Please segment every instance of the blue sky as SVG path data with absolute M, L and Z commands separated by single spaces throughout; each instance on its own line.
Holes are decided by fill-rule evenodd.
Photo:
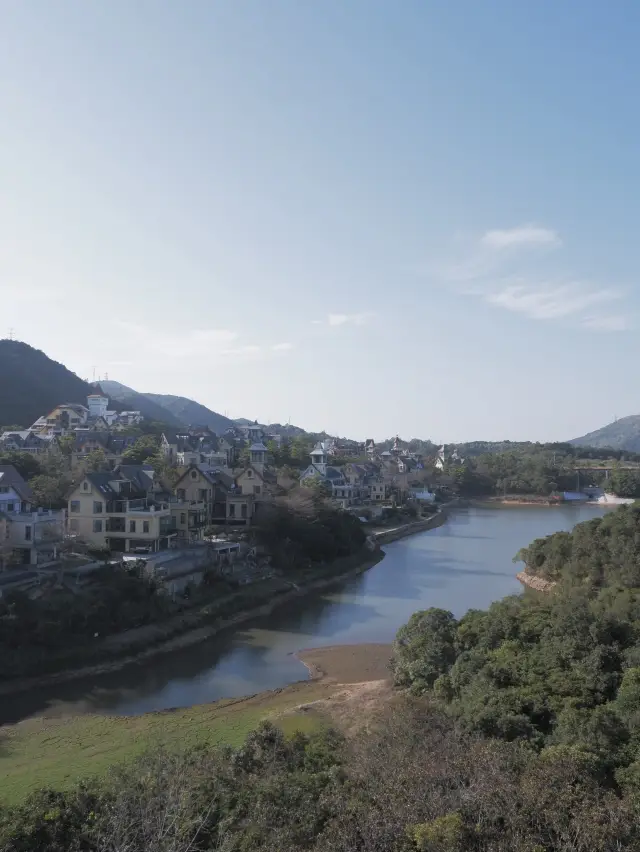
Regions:
M 640 410 L 635 373 L 640 354 L 637 264 L 639 114 L 634 104 L 639 68 L 640 6 L 633 0 L 619 2 L 476 0 L 374 0 L 108 1 L 4 0 L 0 34 L 0 336 L 13 326 L 17 335 L 87 378 L 95 371 L 143 391 L 184 394 L 228 415 L 282 421 L 356 437 L 415 436 L 451 441 L 482 439 L 563 440 Z

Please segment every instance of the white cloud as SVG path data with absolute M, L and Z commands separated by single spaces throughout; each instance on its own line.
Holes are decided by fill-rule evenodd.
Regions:
M 271 346 L 272 351 L 289 351 L 293 349 L 294 345 L 288 342 L 281 342 L 283 343 L 278 343 Z
M 608 289 L 591 290 L 578 282 L 554 287 L 527 286 L 522 284 L 510 284 L 497 291 L 486 292 L 483 297 L 489 303 L 507 310 L 523 314 L 535 320 L 553 320 L 582 314 L 585 309 L 593 305 L 607 302 L 619 298 L 619 294 Z
M 263 352 L 263 348 L 261 346 L 253 344 L 248 344 L 229 348 L 225 348 L 220 351 L 220 355 L 237 357 L 238 356 L 258 356 Z
M 530 246 L 536 247 L 541 246 L 561 246 L 561 241 L 556 231 L 535 225 L 526 225 L 514 228 L 490 230 L 483 235 L 480 241 L 481 245 L 489 249 L 500 250 L 510 248 L 518 248 Z
M 255 360 L 281 350 L 292 348 L 292 344 L 261 345 L 256 343 L 244 343 L 236 331 L 229 329 L 187 329 L 175 332 L 125 321 L 120 321 L 116 324 L 130 339 L 135 341 L 143 350 L 155 356 L 169 356 L 173 360 L 187 360 L 197 358 L 206 358 L 212 361 L 243 360 Z
M 549 258 L 545 257 L 545 267 L 540 266 L 539 251 L 551 247 L 558 247 L 563 244 L 556 230 L 535 225 L 525 225 L 509 229 L 489 230 L 469 246 L 466 255 L 455 257 L 432 268 L 431 274 L 445 283 L 454 287 L 462 294 L 479 298 L 498 308 L 522 315 L 534 320 L 570 322 L 588 330 L 613 332 L 625 330 L 632 324 L 621 314 L 599 314 L 599 308 L 622 297 L 616 290 L 560 275 L 559 269 L 549 265 Z
M 312 324 L 319 325 L 327 325 L 331 327 L 338 327 L 350 324 L 350 325 L 361 326 L 365 325 L 376 315 L 371 312 L 363 312 L 361 313 L 348 314 L 340 313 L 330 313 L 325 320 L 312 320 Z

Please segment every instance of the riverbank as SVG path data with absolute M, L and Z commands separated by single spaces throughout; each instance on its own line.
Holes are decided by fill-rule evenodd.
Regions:
M 517 496 L 495 497 L 487 497 L 471 501 L 472 506 L 480 508 L 484 507 L 507 506 L 567 506 L 566 502 L 545 496 L 535 495 L 515 495 Z
M 373 532 L 372 535 L 377 544 L 386 544 L 415 534 L 433 529 L 442 525 L 446 522 L 447 516 L 447 509 L 442 509 L 428 518 L 412 522 L 396 527 Z
M 17 805 L 32 791 L 46 787 L 68 789 L 80 780 L 105 775 L 111 766 L 131 760 L 150 748 L 187 748 L 199 745 L 221 745 L 240 746 L 248 734 L 265 718 L 271 719 L 289 735 L 297 731 L 307 732 L 329 723 L 336 724 L 348 733 L 364 723 L 370 715 L 390 694 L 388 663 L 391 645 L 368 644 L 304 650 L 297 655 L 313 675 L 309 680 L 296 682 L 286 687 L 235 699 L 227 699 L 191 707 L 123 717 L 93 714 L 47 718 L 37 717 L 0 728 L 0 803 Z
M 446 521 L 446 512 L 440 512 L 432 517 L 393 528 L 372 533 L 373 549 L 366 547 L 356 554 L 339 560 L 293 581 L 282 578 L 272 578 L 247 587 L 235 594 L 206 605 L 197 610 L 175 616 L 166 621 L 111 635 L 92 648 L 74 652 L 75 659 L 69 663 L 69 654 L 61 655 L 59 666 L 52 671 L 6 680 L 0 684 L 0 696 L 14 694 L 83 678 L 111 673 L 132 664 L 139 663 L 157 656 L 201 643 L 221 632 L 249 620 L 270 614 L 279 607 L 305 595 L 323 590 L 366 571 L 384 558 L 380 545 L 439 526 Z
M 11 679 L 0 684 L 0 696 L 7 695 L 95 675 L 105 674 L 159 655 L 200 643 L 222 631 L 251 619 L 269 614 L 278 607 L 295 599 L 323 589 L 364 572 L 384 558 L 384 553 L 379 549 L 371 550 L 365 547 L 358 553 L 336 561 L 321 574 L 299 579 L 297 583 L 283 579 L 271 579 L 247 588 L 246 597 L 237 601 L 238 609 L 231 616 L 219 617 L 220 601 L 213 612 L 210 604 L 199 611 L 174 617 L 166 622 L 150 625 L 107 637 L 98 648 L 92 649 L 92 654 L 97 658 L 108 656 L 109 660 L 91 662 L 85 665 L 22 678 Z M 241 606 L 248 598 L 253 605 Z

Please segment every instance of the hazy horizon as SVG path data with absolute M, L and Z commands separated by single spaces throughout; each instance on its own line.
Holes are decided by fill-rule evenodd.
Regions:
M 639 64 L 640 6 L 585 2 L 510 4 L 500 0 L 390 4 L 381 0 L 330 0 L 317 4 L 152 0 L 5 4 L 0 35 L 0 108 L 4 119 L 0 157 L 0 337 L 10 331 L 83 377 L 104 376 L 143 392 L 184 395 L 220 413 L 361 438 L 395 435 L 443 440 L 569 440 L 640 409 L 627 369 L 640 355 L 635 257 L 637 124 L 627 91 Z

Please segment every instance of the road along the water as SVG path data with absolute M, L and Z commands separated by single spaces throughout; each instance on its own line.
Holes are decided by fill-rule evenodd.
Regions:
M 384 643 L 392 641 L 398 628 L 417 610 L 435 606 L 450 610 L 458 617 L 471 608 L 484 608 L 506 595 L 521 593 L 522 588 L 515 575 L 519 568 L 511 562 L 517 551 L 535 539 L 559 530 L 569 530 L 579 522 L 603 515 L 606 508 L 583 506 L 534 506 L 470 508 L 452 511 L 446 525 L 384 546 L 386 557 L 370 570 L 328 590 L 302 597 L 262 618 L 247 622 L 194 646 L 171 652 L 111 673 L 0 698 L 0 725 L 34 715 L 71 715 L 90 712 L 126 715 L 186 706 L 278 688 L 308 676 L 307 668 L 293 655 L 302 649 L 357 643 Z

